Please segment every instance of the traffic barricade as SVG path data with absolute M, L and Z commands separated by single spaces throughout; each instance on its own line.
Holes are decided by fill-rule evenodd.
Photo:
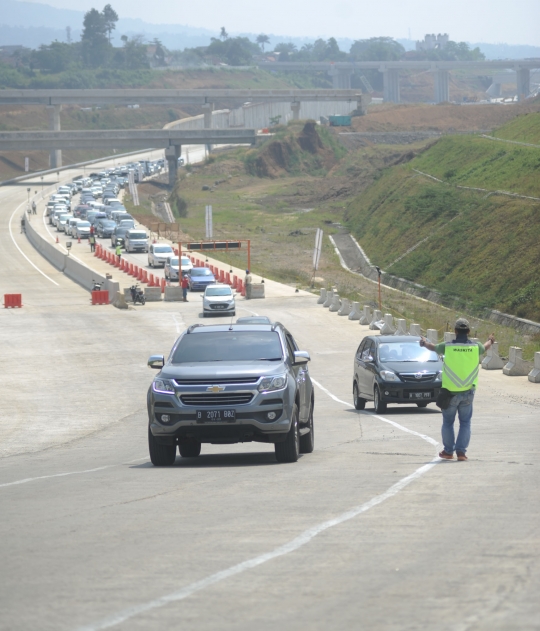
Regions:
M 237 289 L 238 283 L 238 279 L 236 275 L 233 275 L 232 280 L 232 285 L 231 285 L 233 289 Z
M 143 269 L 142 271 L 141 269 L 141 275 L 140 282 L 144 283 L 142 284 L 147 284 L 148 282 L 148 280 L 147 271 Z
M 108 290 L 99 290 L 91 292 L 91 305 L 105 305 L 109 304 L 109 294 Z
M 22 294 L 4 294 L 4 308 L 22 308 Z
M 161 281 L 161 287 L 162 295 L 165 292 L 166 282 L 165 278 L 162 278 Z

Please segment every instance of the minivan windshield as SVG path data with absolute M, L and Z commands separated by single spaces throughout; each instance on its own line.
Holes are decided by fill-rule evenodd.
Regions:
M 185 334 L 182 338 L 173 355 L 172 364 L 205 362 L 271 360 L 276 361 L 282 359 L 282 350 L 279 335 L 276 331 L 219 331 L 211 332 Z
M 420 346 L 418 342 L 393 342 L 381 344 L 379 348 L 379 358 L 381 362 L 389 361 L 392 362 L 416 362 L 439 361 L 438 355 L 435 352 Z
M 173 252 L 172 247 L 167 245 L 159 246 L 155 245 L 157 246 L 154 246 L 154 252 L 157 253 L 164 253 Z
M 130 232 L 128 236 L 130 237 L 128 238 L 132 240 L 135 239 L 147 239 L 147 236 L 145 232 Z

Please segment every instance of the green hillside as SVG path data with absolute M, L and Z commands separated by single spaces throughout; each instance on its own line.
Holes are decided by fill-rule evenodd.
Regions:
M 520 115 L 514 120 L 498 129 L 494 135 L 500 138 L 535 144 L 540 144 L 540 113 L 531 113 Z
M 540 198 L 540 150 L 492 141 L 476 137 L 445 137 L 408 163 L 386 170 L 381 177 L 346 208 L 348 225 L 374 263 L 391 273 L 462 298 L 473 303 L 498 309 L 540 321 L 540 203 L 501 195 L 490 195 L 459 189 L 456 185 L 508 191 Z M 530 117 L 520 117 L 500 130 L 509 136 L 523 133 L 523 120 Z M 440 183 L 417 173 L 414 168 L 448 182 Z M 418 245 L 411 253 L 406 251 Z

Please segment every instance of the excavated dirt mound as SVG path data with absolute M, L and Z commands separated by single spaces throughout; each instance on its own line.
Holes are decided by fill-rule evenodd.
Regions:
M 251 158 L 247 163 L 247 168 L 250 173 L 259 177 L 266 177 L 275 178 L 288 174 L 309 173 L 319 169 L 330 170 L 337 162 L 334 152 L 331 148 L 325 147 L 317 131 L 316 122 L 308 121 L 299 133 L 271 141 L 260 149 L 252 152 Z

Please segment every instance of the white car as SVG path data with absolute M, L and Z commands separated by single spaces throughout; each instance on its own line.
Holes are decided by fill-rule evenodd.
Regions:
M 170 245 L 161 243 L 158 243 L 149 245 L 148 254 L 148 263 L 149 267 L 161 266 L 165 267 L 165 264 L 169 258 L 174 257 L 174 250 Z
M 77 238 L 88 238 L 90 235 L 90 229 L 91 225 L 89 221 L 81 221 L 76 225 L 74 237 Z
M 67 235 L 74 236 L 74 231 L 76 227 L 77 224 L 82 220 L 78 218 L 70 218 L 66 226 L 65 231 Z
M 222 314 L 231 316 L 235 316 L 235 299 L 232 289 L 227 285 L 217 284 L 207 285 L 203 297 L 203 317 L 210 315 L 215 315 Z
M 57 217 L 56 227 L 59 232 L 66 232 L 66 228 L 69 221 L 69 220 L 73 218 L 74 217 L 70 214 L 62 214 Z
M 191 271 L 189 270 L 193 269 L 193 265 L 191 261 L 188 256 L 182 256 L 181 259 L 181 269 L 183 273 L 186 272 Z

